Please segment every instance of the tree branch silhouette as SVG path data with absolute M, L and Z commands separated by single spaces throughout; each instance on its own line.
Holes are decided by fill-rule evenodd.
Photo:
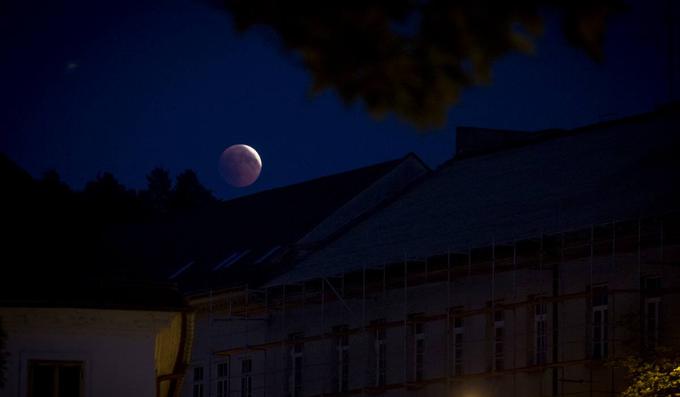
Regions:
M 346 105 L 361 101 L 371 114 L 380 117 L 390 112 L 422 128 L 444 125 L 449 108 L 459 100 L 461 92 L 471 86 L 490 83 L 493 62 L 512 52 L 532 52 L 534 40 L 543 32 L 542 9 L 555 9 L 561 14 L 564 35 L 572 45 L 582 49 L 594 60 L 601 59 L 603 39 L 607 17 L 624 8 L 623 0 L 532 0 L 514 1 L 470 0 L 403 0 L 327 1 L 225 0 L 220 6 L 232 14 L 236 31 L 243 32 L 258 26 L 269 28 L 279 37 L 281 46 L 299 59 L 312 77 L 311 93 L 317 93 L 329 89 L 335 90 Z

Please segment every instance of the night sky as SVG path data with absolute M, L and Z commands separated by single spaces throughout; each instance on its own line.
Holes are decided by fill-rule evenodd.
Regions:
M 100 171 L 110 171 L 127 187 L 144 188 L 146 173 L 155 166 L 167 167 L 173 175 L 187 167 L 196 170 L 201 181 L 220 198 L 229 198 L 400 157 L 413 150 L 433 167 L 452 157 L 456 125 L 518 129 L 568 128 L 646 111 L 668 101 L 668 26 L 665 20 L 667 1 L 634 1 L 629 11 L 610 20 L 603 64 L 594 63 L 582 52 L 568 47 L 552 14 L 534 56 L 511 55 L 494 66 L 494 84 L 465 92 L 459 105 L 450 111 L 447 127 L 423 133 L 393 117 L 375 121 L 358 104 L 347 109 L 331 91 L 314 98 L 308 97 L 309 77 L 293 58 L 281 52 L 272 36 L 258 31 L 241 36 L 233 33 L 229 15 L 198 1 L 174 0 L 75 1 L 28 10 L 17 0 L 10 0 L 0 12 L 0 150 L 37 177 L 48 169 L 56 169 L 70 186 L 79 190 Z M 264 165 L 260 180 L 244 190 L 229 187 L 221 178 L 216 164 L 223 148 L 236 143 L 248 143 L 260 153 Z M 675 52 L 679 40 L 676 27 Z

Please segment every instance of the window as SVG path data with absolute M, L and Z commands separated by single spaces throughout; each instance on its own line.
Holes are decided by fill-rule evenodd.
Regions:
M 454 315 L 453 322 L 453 331 L 452 335 L 453 341 L 452 345 L 453 349 L 452 353 L 453 371 L 453 376 L 458 376 L 463 374 L 463 342 L 464 328 L 463 317 L 460 315 Z
M 302 334 L 290 334 L 291 343 L 291 347 L 289 352 L 290 356 L 290 365 L 289 388 L 289 395 L 292 397 L 300 397 L 302 394 L 302 384 L 303 362 L 303 355 L 304 343 L 302 340 Z
M 386 367 L 386 332 L 383 320 L 379 320 L 373 323 L 375 327 L 373 332 L 374 344 L 375 368 L 375 381 L 374 386 L 381 387 L 385 385 Z
M 658 344 L 660 327 L 660 310 L 661 306 L 660 277 L 647 277 L 642 280 L 643 294 L 643 336 L 644 348 L 649 351 L 655 350 Z
M 252 359 L 244 359 L 241 363 L 241 397 L 252 397 Z
M 31 360 L 28 364 L 29 378 L 28 397 L 79 397 L 83 395 L 83 363 L 74 361 L 53 361 Z
M 204 397 L 204 369 L 201 365 L 193 368 L 193 380 L 192 393 L 193 397 Z
M 216 393 L 216 397 L 229 397 L 229 363 L 227 362 L 217 363 L 216 370 L 216 388 L 215 386 Z
M 423 381 L 424 362 L 425 342 L 424 327 L 424 323 L 416 320 L 417 321 L 413 324 L 414 348 L 414 378 L 416 382 Z
M 545 303 L 539 303 L 535 305 L 534 316 L 534 364 L 539 365 L 547 363 L 547 327 L 546 319 L 547 307 Z
M 215 271 L 228 268 L 237 262 L 252 250 L 246 250 L 236 251 L 232 253 L 232 254 L 216 265 L 214 266 L 212 270 Z
M 592 358 L 597 359 L 607 358 L 608 352 L 608 291 L 607 286 L 594 286 L 591 291 L 592 297 L 591 321 L 592 329 Z
M 346 392 L 348 389 L 349 356 L 349 338 L 347 326 L 340 326 L 335 328 L 336 340 L 337 377 L 337 386 L 336 391 L 339 393 Z
M 504 314 L 503 310 L 495 310 L 494 313 L 494 351 L 493 370 L 500 371 L 504 369 L 504 337 L 505 339 L 504 330 Z

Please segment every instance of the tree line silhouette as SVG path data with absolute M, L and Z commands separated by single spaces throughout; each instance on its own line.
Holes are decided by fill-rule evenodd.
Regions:
M 63 182 L 56 171 L 48 171 L 40 178 L 34 178 L 5 155 L 0 154 L 0 174 L 5 186 L 0 195 L 0 216 L 3 220 L 4 239 L 0 269 L 0 298 L 25 296 L 31 299 L 52 293 L 65 294 L 70 287 L 75 292 L 84 286 L 92 288 L 100 283 L 108 283 L 118 280 L 162 280 L 165 274 L 154 274 L 151 268 L 144 268 L 132 259 L 154 239 L 153 235 L 137 236 L 143 226 L 153 230 L 176 224 L 178 220 L 189 218 L 196 213 L 209 213 L 221 203 L 200 181 L 195 171 L 188 169 L 178 174 L 173 181 L 168 170 L 158 167 L 148 172 L 146 188 L 138 190 L 127 188 L 108 172 L 101 172 L 78 192 Z M 165 248 L 169 253 L 173 247 L 169 244 Z
M 161 167 L 154 168 L 146 175 L 147 185 L 145 189 L 136 190 L 125 187 L 111 172 L 101 172 L 93 179 L 87 182 L 82 192 L 74 190 L 62 181 L 57 171 L 53 170 L 46 171 L 41 178 L 35 179 L 4 155 L 0 154 L 0 171 L 9 187 L 3 199 L 11 201 L 17 206 L 27 208 L 30 204 L 31 210 L 42 217 L 67 213 L 74 216 L 81 216 L 92 222 L 118 222 L 151 220 L 158 217 L 171 216 L 176 213 L 217 204 L 219 200 L 214 197 L 211 191 L 202 185 L 195 171 L 188 169 L 178 174 L 173 182 L 169 171 Z

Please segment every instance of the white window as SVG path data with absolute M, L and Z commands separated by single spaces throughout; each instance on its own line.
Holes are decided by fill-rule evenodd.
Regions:
M 300 397 L 302 394 L 302 390 L 303 358 L 303 354 L 304 344 L 302 340 L 302 334 L 292 334 L 290 337 L 292 343 L 289 354 L 290 354 L 290 365 L 289 388 L 289 396 L 294 397 Z
M 72 361 L 30 360 L 28 364 L 28 380 L 29 396 L 34 397 L 44 396 L 55 397 L 79 397 L 83 395 L 83 362 Z
M 494 349 L 493 370 L 500 371 L 504 369 L 504 342 L 505 338 L 504 329 L 505 324 L 504 321 L 504 314 L 503 310 L 496 310 L 493 315 L 494 317 Z
M 348 389 L 349 356 L 349 338 L 347 326 L 340 326 L 335 329 L 336 337 L 336 348 L 337 370 L 337 386 L 336 391 L 339 393 L 346 392 Z
M 201 366 L 197 366 L 193 368 L 193 378 L 192 393 L 193 397 L 204 397 L 204 368 Z
M 595 359 L 599 359 L 606 358 L 608 354 L 608 291 L 607 286 L 594 286 L 591 291 L 592 297 L 592 311 L 591 315 L 592 335 L 592 357 Z
M 452 344 L 452 360 L 453 364 L 452 368 L 453 372 L 453 376 L 458 376 L 463 374 L 463 346 L 464 326 L 463 317 L 459 315 L 454 315 L 453 321 Z
M 643 330 L 645 349 L 653 351 L 658 345 L 660 326 L 660 311 L 661 305 L 660 282 L 660 277 L 646 277 L 643 281 L 643 297 L 644 323 Z
M 244 359 L 241 363 L 241 397 L 252 397 L 252 359 Z
M 374 330 L 374 344 L 375 366 L 375 382 L 374 386 L 381 387 L 385 385 L 386 367 L 386 333 L 384 325 L 380 324 L 384 321 L 378 321 Z
M 547 308 L 545 303 L 539 303 L 535 305 L 534 312 L 534 364 L 538 365 L 545 364 L 547 360 L 547 327 L 546 318 Z
M 416 321 L 413 325 L 414 347 L 414 378 L 416 382 L 423 381 L 424 363 L 425 345 L 424 322 Z
M 229 362 L 221 362 L 216 365 L 216 384 L 215 382 L 216 397 L 229 397 Z

